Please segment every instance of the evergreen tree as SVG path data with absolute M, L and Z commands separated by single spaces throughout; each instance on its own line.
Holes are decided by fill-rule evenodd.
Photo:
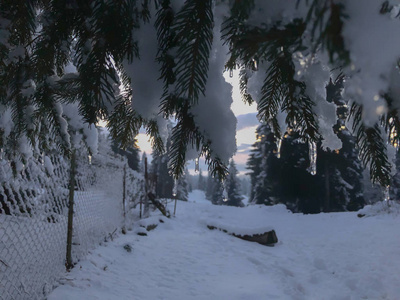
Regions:
M 197 189 L 204 191 L 206 190 L 206 182 L 203 175 L 202 176 L 202 171 L 200 168 L 198 178 L 198 182 Z
M 251 202 L 259 204 L 285 203 L 293 212 L 316 213 L 322 210 L 329 211 L 357 210 L 364 205 L 362 193 L 362 170 L 355 144 L 355 138 L 351 136 L 345 125 L 345 120 L 348 114 L 347 105 L 341 96 L 344 76 L 340 75 L 334 82 L 330 82 L 327 87 L 327 101 L 336 103 L 338 120 L 333 129 L 343 144 L 340 150 L 321 149 L 321 143 L 317 143 L 317 155 L 316 174 L 312 175 L 307 171 L 310 163 L 308 146 L 302 140 L 298 132 L 290 129 L 285 133 L 282 140 L 278 158 L 272 155 L 275 151 L 273 134 L 269 140 L 267 135 L 271 132 L 268 126 L 257 128 L 258 139 L 254 146 L 248 162 L 248 167 L 251 171 L 252 189 Z
M 163 198 L 173 198 L 174 178 L 169 174 L 167 153 L 165 154 L 160 154 L 156 152 L 153 152 L 151 165 L 150 172 L 152 176 L 154 183 L 155 187 L 156 197 Z
M 210 172 L 208 172 L 208 174 L 206 184 L 206 189 L 205 193 L 206 199 L 210 200 L 210 201 L 212 200 L 212 196 L 215 183 L 214 179 L 210 174 Z
M 188 188 L 187 189 L 188 193 L 191 193 L 193 190 L 193 176 L 189 173 L 188 169 L 186 169 L 185 174 L 185 179 L 187 183 Z
M 277 182 L 276 164 L 277 162 L 277 149 L 275 137 L 268 124 L 261 124 L 256 131 L 256 141 L 253 145 L 247 164 L 247 168 L 252 171 L 249 174 L 251 183 L 250 202 L 256 204 L 263 204 L 270 205 L 275 203 L 273 189 Z
M 211 178 L 212 184 L 211 198 L 210 199 L 213 205 L 222 205 L 227 200 L 224 196 L 224 187 L 221 179 L 220 179 L 216 177 L 215 178 Z
M 225 182 L 225 187 L 227 195 L 227 201 L 222 203 L 222 204 L 230 206 L 235 206 L 242 207 L 244 206 L 242 202 L 243 198 L 241 194 L 240 182 L 239 181 L 237 177 L 237 173 L 238 173 L 235 163 L 233 159 L 231 159 L 228 170 L 229 172 Z
M 273 189 L 277 199 L 276 201 L 286 204 L 288 208 L 295 212 L 312 213 L 316 213 L 320 212 L 321 193 L 321 180 L 318 171 L 316 175 L 312 175 L 309 170 L 310 166 L 309 151 L 308 145 L 301 140 L 299 133 L 289 129 L 282 139 L 279 162 L 279 168 L 275 170 L 280 184 L 276 184 Z M 321 163 L 320 157 L 316 163 Z
M 224 188 L 222 180 L 217 177 L 214 177 L 210 175 L 210 173 L 209 172 L 207 179 L 206 194 L 206 199 L 210 200 L 212 204 L 216 205 L 220 205 L 223 204 L 224 200 L 228 200 L 224 198 Z
M 189 195 L 189 189 L 187 180 L 186 176 L 181 176 L 177 181 L 177 193 L 176 198 L 183 201 L 188 201 Z
M 150 171 L 155 182 L 155 186 L 156 196 L 160 198 L 176 198 L 184 201 L 188 201 L 189 187 L 187 176 L 188 176 L 188 172 L 187 167 L 184 174 L 177 179 L 173 178 L 168 167 L 168 157 L 171 145 L 171 140 L 169 136 L 166 145 L 166 153 L 161 153 L 161 154 L 156 151 L 153 152 L 153 157 Z M 176 189 L 176 194 L 174 197 L 174 189 Z
M 252 191 L 251 186 L 250 177 L 246 175 L 244 176 L 239 176 L 241 186 L 243 195 L 244 195 L 248 198 L 250 197 L 251 189 Z
M 338 150 L 332 151 L 326 150 L 331 153 L 324 162 L 324 166 L 327 170 L 324 171 L 325 175 L 334 179 L 325 178 L 325 190 L 327 188 L 324 209 L 327 211 L 358 210 L 363 207 L 365 203 L 362 192 L 363 188 L 362 179 L 363 181 L 363 170 L 361 162 L 358 158 L 359 154 L 356 143 L 356 138 L 352 136 L 349 130 L 346 126 L 346 119 L 349 115 L 347 102 L 342 98 L 344 75 L 340 74 L 334 81 L 330 81 L 326 88 L 327 94 L 327 102 L 333 102 L 336 106 L 337 122 L 333 129 L 336 134 L 342 143 L 342 148 Z

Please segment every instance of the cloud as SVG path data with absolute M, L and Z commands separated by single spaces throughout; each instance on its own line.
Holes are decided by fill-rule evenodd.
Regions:
M 256 130 L 257 126 L 253 126 L 251 127 L 247 127 L 238 131 L 237 130 L 236 136 L 237 144 L 238 148 L 242 149 L 244 149 L 240 146 L 244 144 L 248 145 L 252 145 L 255 142 L 256 138 Z
M 257 118 L 257 113 L 250 113 L 246 114 L 242 114 L 237 116 L 237 131 L 250 127 L 258 126 L 260 123 L 258 119 Z
M 252 144 L 244 144 L 244 143 L 240 145 L 237 148 L 237 152 L 240 153 L 248 153 L 250 150 L 252 146 Z

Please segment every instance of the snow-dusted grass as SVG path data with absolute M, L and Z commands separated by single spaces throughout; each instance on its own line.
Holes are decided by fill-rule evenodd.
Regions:
M 136 226 L 132 231 L 97 249 L 62 279 L 62 284 L 49 295 L 48 300 L 85 299 L 208 299 L 400 299 L 400 216 L 394 208 L 388 213 L 379 209 L 365 208 L 365 218 L 358 218 L 356 213 L 336 213 L 312 215 L 291 214 L 282 206 L 269 207 L 255 206 L 240 208 L 213 206 L 206 200 L 201 192 L 196 191 L 190 195 L 190 203 L 178 202 L 176 217 L 159 224 L 156 229 L 148 232 L 148 236 L 138 236 Z M 238 239 L 220 231 L 206 229 L 206 224 L 215 222 L 230 229 L 275 228 L 280 242 L 274 247 L 268 247 Z M 126 250 L 126 245 L 132 246 L 131 253 Z M 158 224 L 158 216 L 151 219 Z

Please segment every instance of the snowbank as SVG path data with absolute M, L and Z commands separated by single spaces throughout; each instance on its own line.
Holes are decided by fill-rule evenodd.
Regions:
M 48 300 L 97 299 L 138 299 L 143 300 L 168 299 L 314 299 L 397 299 L 400 294 L 400 251 L 400 216 L 393 214 L 382 214 L 365 218 L 357 218 L 358 212 L 310 215 L 292 214 L 282 205 L 272 207 L 256 206 L 241 208 L 214 206 L 206 202 L 200 202 L 201 193 L 196 192 L 189 197 L 189 202 L 178 202 L 176 218 L 167 219 L 146 236 L 139 236 L 133 231 L 96 250 L 63 278 L 59 287 L 50 294 Z M 210 221 L 232 226 L 236 230 L 249 229 L 255 226 L 274 226 L 280 241 L 275 247 L 267 247 L 241 240 L 216 230 L 211 231 L 204 225 Z

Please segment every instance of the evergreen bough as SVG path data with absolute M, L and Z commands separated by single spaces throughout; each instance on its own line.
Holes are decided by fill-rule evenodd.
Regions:
M 131 147 L 140 127 L 144 126 L 156 149 L 161 152 L 165 150 L 156 120 L 142 117 L 131 103 L 135 95 L 131 88 L 131 80 L 124 67 L 124 63 L 140 59 L 140 51 L 135 31 L 151 20 L 154 14 L 158 45 L 156 60 L 159 64 L 159 79 L 165 84 L 159 113 L 166 118 L 174 117 L 177 123 L 172 131 L 169 168 L 176 179 L 184 173 L 187 146 L 197 149 L 209 164 L 210 174 L 223 179 L 227 172 L 226 162 L 213 151 L 213 142 L 197 126 L 190 108 L 196 105 L 206 93 L 207 79 L 215 26 L 214 7 L 228 1 L 187 0 L 177 12 L 171 0 L 140 1 L 130 0 L 116 1 L 94 0 L 90 1 L 70 0 L 3 0 L 0 4 L 1 37 L 0 42 L 0 115 L 11 109 L 13 123 L 12 134 L 0 129 L 0 146 L 14 149 L 19 139 L 26 137 L 34 148 L 45 149 L 49 136 L 56 142 L 60 150 L 67 154 L 72 150 L 67 129 L 68 125 L 59 106 L 65 103 L 76 103 L 85 122 L 95 124 L 100 120 L 106 120 L 112 137 L 121 148 Z M 308 4 L 308 12 L 305 16 L 285 22 L 279 20 L 272 24 L 253 25 L 247 21 L 258 5 L 252 0 L 229 1 L 230 13 L 222 25 L 222 39 L 229 47 L 230 58 L 226 63 L 226 70 L 240 69 L 240 91 L 246 103 L 254 102 L 247 89 L 248 75 L 262 69 L 266 70 L 258 107 L 260 120 L 269 124 L 278 138 L 283 134 L 278 125 L 277 115 L 281 112 L 287 113 L 286 122 L 289 128 L 298 132 L 304 141 L 317 142 L 322 137 L 314 110 L 315 103 L 308 93 L 307 84 L 295 77 L 294 54 L 326 51 L 333 67 L 345 67 L 351 63 L 351 55 L 345 44 L 342 32 L 347 17 L 345 4 L 324 0 L 297 0 L 298 4 Z M 384 186 L 389 185 L 391 167 L 388 160 L 384 135 L 395 132 L 389 141 L 398 144 L 399 117 L 390 99 L 391 94 L 389 90 L 384 96 L 389 111 L 382 116 L 382 122 L 369 127 L 363 124 L 362 105 L 354 103 L 350 113 L 362 163 L 370 166 L 372 180 Z M 378 13 L 389 14 L 393 9 L 386 0 Z M 73 64 L 78 73 L 66 73 L 66 67 Z

